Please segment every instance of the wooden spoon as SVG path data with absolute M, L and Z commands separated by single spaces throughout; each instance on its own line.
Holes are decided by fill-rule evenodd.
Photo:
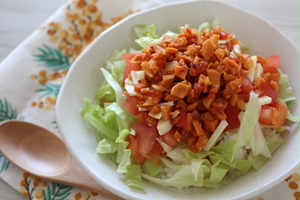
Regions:
M 28 172 L 38 177 L 48 180 L 81 188 L 83 188 L 106 196 L 111 199 L 121 200 L 121 198 L 108 191 L 99 185 L 83 171 L 77 163 L 73 159 L 62 139 L 55 134 L 39 126 L 27 122 L 11 120 L 0 123 L 0 150 L 10 161 L 23 170 Z

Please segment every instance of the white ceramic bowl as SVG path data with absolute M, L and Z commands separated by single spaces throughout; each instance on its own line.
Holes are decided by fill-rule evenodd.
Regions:
M 210 22 L 217 19 L 222 27 L 234 34 L 249 47 L 253 53 L 267 56 L 272 54 L 281 55 L 282 70 L 289 75 L 295 96 L 299 97 L 299 86 L 298 49 L 276 29 L 265 21 L 249 13 L 222 3 L 213 1 L 197 1 L 193 2 L 177 3 L 170 5 L 166 5 L 133 15 L 105 32 L 92 43 L 76 61 L 71 68 L 61 89 L 56 109 L 58 123 L 65 141 L 71 152 L 90 176 L 103 186 L 112 192 L 127 199 L 161 199 L 165 200 L 200 199 L 210 200 L 215 199 L 247 199 L 271 187 L 288 176 L 290 171 L 299 163 L 299 143 L 298 125 L 292 125 L 290 131 L 283 136 L 285 141 L 270 161 L 265 164 L 259 171 L 253 171 L 226 186 L 216 190 L 208 189 L 189 189 L 181 191 L 162 187 L 158 185 L 145 182 L 146 193 L 137 193 L 129 189 L 125 182 L 124 176 L 115 172 L 116 166 L 106 158 L 97 156 L 95 150 L 97 144 L 94 134 L 94 130 L 86 124 L 80 115 L 80 111 L 84 104 L 83 98 L 88 97 L 93 99 L 97 88 L 103 80 L 99 67 L 104 65 L 106 57 L 113 51 L 136 46 L 134 42 L 135 36 L 132 26 L 136 24 L 155 24 L 159 34 L 169 30 L 178 31 L 181 26 L 187 24 L 191 27 L 197 28 L 202 22 Z M 292 105 L 295 110 L 294 114 L 298 116 L 299 105 L 296 103 Z

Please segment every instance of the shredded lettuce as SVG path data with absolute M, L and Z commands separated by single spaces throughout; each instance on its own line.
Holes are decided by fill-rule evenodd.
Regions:
M 260 105 L 258 99 L 258 94 L 254 93 L 255 92 L 250 92 L 250 98 L 248 103 L 247 104 L 246 109 L 242 116 L 240 127 L 238 132 L 237 139 L 234 149 L 233 155 L 232 156 L 231 161 L 233 161 L 235 157 L 235 153 L 242 147 L 247 145 L 249 142 L 251 137 L 255 131 L 256 123 L 257 125 L 260 111 Z
M 292 88 L 289 82 L 288 75 L 281 72 L 280 77 L 279 83 L 280 87 L 279 92 L 279 101 L 283 103 L 287 106 L 286 104 L 291 101 L 295 101 L 296 99 L 296 98 L 293 93 Z M 295 122 L 299 122 L 299 117 L 296 117 L 291 114 L 289 110 L 288 112 L 287 119 L 290 121 Z
M 158 36 L 156 34 L 156 28 L 154 24 L 144 24 L 140 25 L 136 25 L 134 26 L 134 30 L 138 38 L 145 37 L 154 37 L 158 38 Z
M 207 29 L 210 29 L 211 28 L 209 23 L 207 22 L 203 22 L 203 23 L 199 25 L 198 32 L 202 32 Z
M 208 22 L 204 22 L 200 24 L 198 28 L 198 32 L 202 32 L 207 29 L 213 29 L 217 27 L 218 25 L 219 27 L 219 22 L 218 20 L 214 20 L 210 23 Z
M 128 166 L 127 165 L 127 169 L 126 178 L 127 184 L 130 188 L 135 189 L 139 191 L 144 191 L 143 183 L 142 178 L 142 173 L 141 166 L 136 164 L 132 164 Z
M 299 117 L 296 117 L 291 114 L 289 110 L 288 112 L 287 119 L 290 121 L 295 122 L 299 122 Z
M 115 102 L 114 102 L 105 107 L 106 112 L 112 112 L 116 117 L 118 128 L 118 130 L 121 130 L 130 128 L 130 122 L 134 120 L 128 114 L 120 105 Z
M 279 98 L 280 98 L 282 102 L 287 102 L 296 100 L 295 95 L 294 97 L 293 92 L 288 79 L 288 75 L 283 73 L 281 73 L 279 83 L 280 87 L 279 94 L 280 94 Z
M 143 172 L 153 177 L 154 177 L 160 174 L 163 170 L 163 168 L 161 164 L 156 164 L 149 160 L 146 160 L 144 164 L 142 166 Z
M 271 158 L 271 154 L 267 145 L 266 140 L 265 142 L 265 137 L 263 134 L 261 127 L 259 123 L 257 123 L 255 127 L 255 130 L 252 135 L 249 142 L 250 146 L 252 150 L 253 155 L 255 156 L 260 154 L 268 158 Z
M 106 140 L 105 138 L 101 140 L 98 144 L 97 149 L 96 147 L 96 152 L 100 154 L 108 154 L 117 152 L 118 148 L 118 146 L 114 141 L 107 139 Z
M 106 69 L 110 70 L 112 75 L 117 82 L 121 85 L 124 71 L 126 63 L 125 62 L 122 58 L 122 55 L 126 53 L 126 50 L 122 50 L 120 51 L 116 51 L 112 53 L 109 57 L 106 62 Z
M 151 25 L 138 25 L 134 26 L 134 30 L 138 37 L 139 38 L 135 40 L 136 43 L 143 48 L 148 47 L 150 44 L 159 42 L 165 35 L 167 35 L 172 37 L 176 37 L 178 34 L 171 31 L 168 31 L 160 37 L 156 34 L 156 28 L 153 24 Z
M 130 154 L 131 156 L 131 151 L 128 149 L 125 148 L 128 146 L 129 142 L 125 141 L 126 137 L 130 134 L 130 131 L 127 129 L 123 129 L 120 133 L 119 137 L 116 140 L 117 145 L 118 143 L 117 155 L 116 162 L 119 164 L 117 170 L 118 173 L 127 173 L 128 171 L 127 167 L 131 164 L 131 159 Z
M 282 144 L 283 140 L 280 136 L 280 135 L 275 132 L 277 131 L 274 131 L 266 137 L 266 142 L 268 146 L 268 148 L 271 154 L 273 154 L 278 148 L 281 144 Z M 259 154 L 260 155 L 255 155 L 252 153 L 250 153 L 247 158 L 250 162 L 254 169 L 259 170 L 257 169 L 261 168 L 264 164 L 269 158 L 264 156 L 265 155 Z
M 105 108 L 103 108 L 96 104 L 91 104 L 91 100 L 86 98 L 85 97 L 85 102 L 86 102 L 85 106 L 82 110 L 81 113 L 84 119 L 97 129 L 102 138 L 111 139 L 109 140 L 115 141 L 119 134 L 117 129 L 116 128 L 115 124 L 117 123 L 116 116 L 111 113 L 106 113 L 104 109 Z
M 221 135 L 226 127 L 228 126 L 228 124 L 226 120 L 222 120 L 219 124 L 218 126 L 212 135 L 207 142 L 204 148 L 204 150 L 208 150 L 215 145 Z
M 151 43 L 159 38 L 156 34 L 156 27 L 152 24 L 150 25 L 138 25 L 134 26 L 134 30 L 136 34 L 138 37 L 139 38 L 135 40 L 137 44 L 144 48 L 150 45 Z
M 161 160 L 164 166 L 162 173 L 165 175 L 155 177 L 145 173 L 141 174 L 144 178 L 159 184 L 163 186 L 171 186 L 180 188 L 185 187 L 193 186 L 200 187 L 204 186 L 206 187 L 217 188 L 232 181 L 233 179 L 225 179 L 228 173 L 232 171 L 239 171 L 235 174 L 241 175 L 247 173 L 251 169 L 251 165 L 250 161 L 246 160 L 239 160 L 232 163 L 230 161 L 234 149 L 235 141 L 228 141 L 230 142 L 225 142 L 212 148 L 210 151 L 202 151 L 199 153 L 195 153 L 183 146 L 176 147 L 172 152 L 167 155 L 167 158 L 162 158 Z M 209 160 L 205 159 L 209 155 Z
M 96 94 L 96 99 L 100 101 L 104 101 L 103 100 L 107 101 L 111 101 L 111 102 L 115 101 L 115 96 L 113 88 L 105 81 L 101 84 L 103 85 L 97 89 Z
M 103 68 L 100 68 L 103 74 L 105 79 L 110 85 L 113 89 L 115 94 L 116 100 L 117 103 L 121 106 L 122 106 L 125 99 L 125 97 L 123 95 L 123 90 L 119 83 L 118 82 L 107 69 Z

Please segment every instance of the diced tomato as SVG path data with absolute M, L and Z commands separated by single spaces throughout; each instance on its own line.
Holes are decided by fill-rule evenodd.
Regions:
M 129 63 L 132 58 L 137 54 L 135 53 L 126 53 L 122 55 L 123 60 L 127 63 Z
M 253 85 L 251 80 L 247 77 L 247 76 L 243 78 L 243 80 L 242 84 L 240 88 L 241 89 L 241 93 L 245 94 L 249 94 L 253 89 Z
M 140 111 L 138 110 L 138 106 L 137 106 L 139 102 L 139 99 L 135 96 L 128 96 L 124 102 L 123 104 L 123 108 L 127 111 L 134 115 L 137 115 Z
M 140 161 L 139 156 L 139 154 L 143 157 L 147 159 L 150 155 L 154 148 L 157 142 L 156 138 L 159 136 L 158 133 L 157 128 L 154 126 L 150 126 L 144 123 L 134 122 L 133 123 L 132 121 L 131 126 L 135 131 L 136 134 L 135 137 L 137 141 L 137 145 L 130 145 L 128 146 L 136 149 L 131 149 L 133 152 L 137 151 L 140 153 L 138 154 L 132 154 L 133 159 L 136 160 Z M 133 157 L 136 156 L 137 156 L 137 158 Z
M 220 39 L 223 40 L 227 39 L 230 35 L 230 33 L 224 31 L 220 31 L 219 36 L 220 34 Z
M 133 54 L 127 53 L 128 54 L 123 54 L 122 57 L 125 61 L 127 63 L 126 66 L 126 67 L 123 74 L 123 81 L 127 78 L 131 71 L 136 71 L 142 69 L 138 66 L 135 66 L 131 65 L 130 60 L 137 54 Z
M 228 124 L 228 125 L 225 129 L 224 131 L 226 131 L 237 128 L 240 126 L 240 122 L 238 117 L 240 110 L 236 107 L 229 105 L 224 109 L 224 113 L 226 114 L 226 120 Z
M 288 115 L 288 110 L 284 104 L 277 102 L 273 103 L 274 106 L 277 110 L 278 114 L 276 117 L 276 115 L 274 116 L 273 114 L 272 120 L 273 125 L 274 123 L 275 128 L 280 128 L 285 124 L 287 115 Z
M 287 115 L 288 115 L 288 110 L 284 104 L 277 102 L 275 102 L 269 105 L 263 105 L 261 109 L 259 120 L 259 121 L 261 124 L 270 125 L 274 125 L 275 128 L 280 128 L 285 124 Z
M 262 124 L 268 125 L 272 125 L 272 109 L 275 109 L 269 105 L 263 105 L 261 108 L 259 119 L 259 122 Z
M 261 85 L 257 88 L 260 89 L 263 94 L 264 95 L 268 96 L 272 98 L 272 102 L 275 102 L 277 100 L 278 96 L 279 96 L 278 91 L 277 91 L 272 87 L 268 81 L 265 81 L 265 82 L 261 84 Z
M 160 163 L 160 159 L 162 156 L 164 151 L 159 143 L 156 143 L 154 147 L 149 156 L 148 160 L 150 160 L 153 164 L 158 165 Z
M 163 141 L 167 144 L 172 147 L 176 145 L 178 143 L 174 136 L 175 131 L 176 130 L 172 129 L 163 135 L 162 136 Z
M 162 92 L 158 90 L 154 89 L 151 89 L 151 90 L 143 95 L 148 96 L 149 96 L 153 98 L 158 98 L 159 100 L 162 96 Z
M 163 93 L 160 91 L 155 89 L 151 89 L 150 91 L 144 94 L 144 96 L 148 96 L 151 97 L 154 102 L 159 103 L 162 97 Z
M 133 160 L 133 162 L 137 164 L 141 164 L 144 163 L 145 159 L 139 151 L 138 142 L 137 137 L 133 136 L 134 135 L 129 135 L 128 139 L 129 145 L 126 147 L 131 150 L 131 156 Z
M 272 55 L 266 58 L 267 61 L 266 64 L 263 65 L 264 73 L 270 72 L 271 73 L 275 73 L 277 72 L 279 67 L 280 67 L 280 56 L 276 55 Z

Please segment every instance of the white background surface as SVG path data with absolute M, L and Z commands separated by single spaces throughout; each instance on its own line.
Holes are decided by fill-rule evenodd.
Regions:
M 33 31 L 49 17 L 56 10 L 68 0 L 0 0 L 0 62 L 20 43 Z M 283 34 L 289 38 L 299 49 L 299 0 L 223 0 L 223 2 L 229 3 L 259 16 L 271 23 L 281 30 Z M 26 199 L 16 191 L 0 179 L 0 200 L 21 200 Z M 172 0 L 161 0 L 167 2 L 172 2 Z

